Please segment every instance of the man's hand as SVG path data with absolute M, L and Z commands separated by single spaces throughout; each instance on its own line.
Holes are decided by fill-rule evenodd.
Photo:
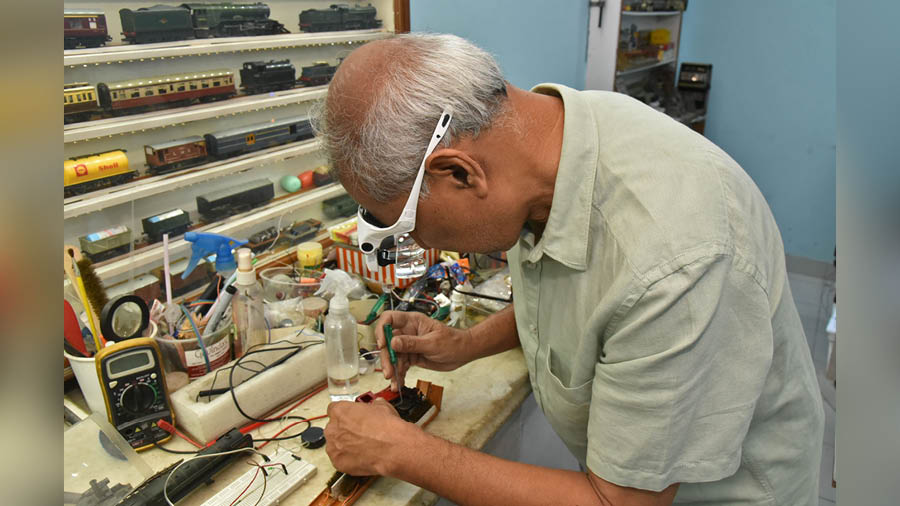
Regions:
M 391 389 L 396 392 L 404 382 L 405 375 L 412 365 L 439 371 L 451 371 L 473 359 L 468 354 L 471 348 L 471 335 L 469 331 L 451 328 L 421 313 L 390 311 L 383 314 L 376 325 L 375 334 L 378 347 L 381 351 L 381 362 L 385 378 L 391 380 Z M 393 337 L 391 345 L 397 356 L 396 368 L 391 364 L 383 329 L 385 324 L 391 324 L 393 331 Z
M 328 407 L 329 422 L 325 429 L 326 451 L 337 470 L 356 476 L 388 475 L 394 452 L 406 438 L 409 430 L 419 430 L 417 426 L 403 421 L 393 407 L 385 399 L 378 398 L 371 404 L 344 401 L 331 403 Z

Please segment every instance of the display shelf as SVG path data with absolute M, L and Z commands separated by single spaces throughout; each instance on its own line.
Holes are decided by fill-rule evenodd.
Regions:
M 622 13 L 623 16 L 635 16 L 637 17 L 654 16 L 658 17 L 663 16 L 675 16 L 680 15 L 683 11 L 651 11 L 647 12 L 643 11 L 627 11 L 623 10 Z
M 272 202 L 265 206 L 230 218 L 225 222 L 202 227 L 195 230 L 229 236 L 256 225 L 308 206 L 345 193 L 344 187 L 337 183 L 333 183 L 323 187 L 312 189 L 301 194 Z M 95 270 L 100 278 L 105 280 L 134 271 L 140 272 L 153 265 L 158 264 L 163 255 L 163 248 L 160 243 L 137 250 L 132 253 L 95 266 Z M 173 257 L 188 253 L 191 244 L 182 238 L 169 242 L 169 255 Z
M 320 148 L 319 140 L 313 139 L 294 144 L 274 147 L 222 161 L 218 161 L 189 169 L 178 173 L 147 177 L 133 182 L 97 191 L 84 195 L 74 196 L 64 200 L 64 219 L 69 219 L 108 208 L 117 205 L 186 187 L 195 184 L 207 182 L 219 177 L 249 169 L 256 166 L 279 161 L 315 152 Z
M 70 143 L 176 125 L 223 116 L 302 103 L 319 99 L 327 94 L 327 85 L 307 88 L 298 88 L 256 95 L 244 95 L 222 101 L 131 115 L 71 124 L 64 127 L 64 143 Z
M 673 59 L 667 59 L 654 64 L 644 66 L 632 69 L 621 71 L 617 71 L 616 74 L 617 77 L 633 74 L 648 70 L 654 68 L 674 63 L 677 60 Z
M 158 59 L 217 54 L 217 53 L 282 49 L 288 48 L 360 43 L 387 37 L 392 33 L 375 29 L 332 32 L 299 33 L 246 37 L 231 37 L 199 39 L 147 44 L 105 46 L 98 48 L 64 50 L 64 65 L 71 68 L 83 66 L 120 63 Z

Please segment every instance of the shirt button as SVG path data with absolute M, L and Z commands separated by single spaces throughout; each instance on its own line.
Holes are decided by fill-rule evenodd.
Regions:
M 530 331 L 534 334 L 537 334 L 538 329 L 537 329 L 536 325 L 532 324 L 529 327 Z

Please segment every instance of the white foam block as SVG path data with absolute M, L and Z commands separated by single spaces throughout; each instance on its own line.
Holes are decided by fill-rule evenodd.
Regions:
M 287 338 L 294 342 L 307 341 L 323 342 L 323 335 L 304 330 L 304 335 L 297 337 L 295 328 L 290 334 L 284 333 L 280 336 L 273 332 L 273 343 L 260 348 L 276 350 L 251 355 L 240 362 L 248 368 L 235 368 L 234 373 L 235 395 L 243 411 L 254 417 L 260 417 L 323 382 L 326 377 L 326 360 L 324 343 L 307 347 L 281 364 L 254 376 L 251 370 L 259 370 L 264 366 L 272 363 L 292 352 L 287 343 L 277 343 L 276 340 Z M 171 402 L 175 415 L 176 426 L 203 442 L 210 442 L 233 428 L 238 428 L 252 422 L 239 413 L 229 392 L 210 399 L 206 397 L 198 398 L 198 392 L 209 389 L 227 387 L 229 383 L 229 372 L 226 368 L 233 366 L 232 362 L 222 367 L 217 377 L 215 370 L 171 394 Z M 259 361 L 262 365 L 250 362 Z

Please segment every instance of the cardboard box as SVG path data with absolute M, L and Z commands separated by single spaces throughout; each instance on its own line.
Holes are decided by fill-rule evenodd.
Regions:
M 365 279 L 381 284 L 390 284 L 399 288 L 406 288 L 419 278 L 414 278 L 398 279 L 395 274 L 395 266 L 391 265 L 384 267 L 379 267 L 378 271 L 374 272 L 370 271 L 366 266 L 365 260 L 361 251 L 355 247 L 340 243 L 335 243 L 337 254 L 337 259 L 339 268 L 350 273 L 360 274 Z M 430 249 L 425 251 L 425 258 L 427 266 L 431 266 L 438 262 L 439 258 L 439 250 L 435 249 Z

